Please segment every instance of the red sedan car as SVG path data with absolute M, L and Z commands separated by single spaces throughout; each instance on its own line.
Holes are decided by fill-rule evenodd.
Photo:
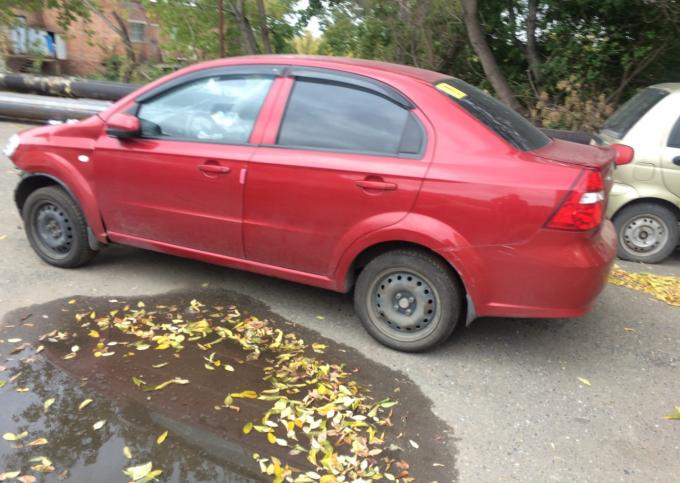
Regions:
M 256 56 L 220 60 L 194 65 L 140 88 L 100 114 L 78 123 L 30 129 L 13 138 L 6 151 L 23 175 L 15 194 L 30 244 L 43 260 L 58 267 L 76 267 L 90 260 L 104 244 L 119 243 L 164 252 L 344 292 L 354 289 L 356 311 L 369 333 L 385 345 L 404 351 L 425 350 L 446 339 L 457 324 L 482 316 L 569 317 L 584 314 L 602 289 L 616 251 L 615 231 L 603 216 L 614 164 L 628 161 L 631 154 L 625 147 L 599 148 L 550 139 L 514 111 L 461 80 L 430 71 L 378 62 L 324 57 Z

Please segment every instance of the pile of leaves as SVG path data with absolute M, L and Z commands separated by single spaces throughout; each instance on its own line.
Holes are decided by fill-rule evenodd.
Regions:
M 680 307 L 680 277 L 670 276 L 661 276 L 648 273 L 627 272 L 615 265 L 609 276 L 609 283 L 646 293 L 668 304 Z
M 407 462 L 391 457 L 390 447 L 385 445 L 385 429 L 391 425 L 392 407 L 398 403 L 388 399 L 376 401 L 352 378 L 353 374 L 342 365 L 326 362 L 322 357 L 327 348 L 323 343 L 307 343 L 295 334 L 275 327 L 270 322 L 250 316 L 245 318 L 236 307 L 208 307 L 193 299 L 188 307 L 158 305 L 148 309 L 142 301 L 134 307 L 128 305 L 103 315 L 90 311 L 78 312 L 75 316 L 81 331 L 96 340 L 91 349 L 94 358 L 115 356 L 130 357 L 138 351 L 154 350 L 174 352 L 176 356 L 190 344 L 203 352 L 204 366 L 195 370 L 221 371 L 225 375 L 240 370 L 221 360 L 219 354 L 226 352 L 224 344 L 229 345 L 228 352 L 240 354 L 236 361 L 241 364 L 260 359 L 266 362 L 262 381 L 258 381 L 259 390 L 237 390 L 227 393 L 222 401 L 215 401 L 215 409 L 238 411 L 244 400 L 259 400 L 265 409 L 259 419 L 247 423 L 242 430 L 246 436 L 264 438 L 279 456 L 284 449 L 290 456 L 301 455 L 310 463 L 306 469 L 295 468 L 271 454 L 253 456 L 262 471 L 274 481 L 323 482 L 382 479 L 410 481 Z M 189 379 L 176 377 L 160 383 L 150 383 L 139 377 L 133 377 L 131 382 L 141 391 L 159 391 L 171 385 L 188 385 Z M 79 334 L 62 331 L 54 331 L 43 336 L 42 341 L 69 344 Z M 125 472 L 135 480 L 150 479 L 148 472 L 133 467 Z M 67 360 L 76 358 L 85 350 L 74 344 L 63 358 Z M 166 366 L 165 362 L 151 366 L 155 368 Z

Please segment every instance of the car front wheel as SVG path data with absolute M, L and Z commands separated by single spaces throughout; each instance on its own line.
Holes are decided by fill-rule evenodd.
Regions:
M 618 255 L 621 259 L 639 262 L 652 263 L 658 263 L 667 258 L 676 248 L 680 234 L 679 223 L 678 219 L 672 211 L 660 204 L 646 202 L 628 206 L 623 209 L 615 216 L 614 221 L 617 230 L 618 240 Z
M 91 249 L 88 242 L 87 223 L 77 203 L 61 188 L 54 186 L 48 186 L 36 190 L 28 196 L 22 209 L 22 215 L 26 233 L 30 243 L 34 250 L 43 260 L 52 265 L 64 268 L 75 268 L 91 260 L 97 252 Z
M 387 346 L 400 351 L 415 352 L 429 349 L 443 342 L 451 335 L 463 313 L 463 288 L 450 267 L 438 257 L 416 250 L 395 250 L 379 255 L 366 265 L 359 275 L 354 294 L 355 309 L 365 328 L 375 339 Z

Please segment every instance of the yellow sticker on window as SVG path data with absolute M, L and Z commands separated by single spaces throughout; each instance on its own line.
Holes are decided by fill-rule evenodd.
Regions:
M 442 82 L 437 84 L 436 88 L 445 93 L 457 99 L 463 99 L 467 94 L 455 87 L 447 83 Z

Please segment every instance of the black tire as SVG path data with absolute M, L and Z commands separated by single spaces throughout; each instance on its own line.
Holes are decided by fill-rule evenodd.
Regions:
M 631 261 L 649 263 L 658 263 L 664 260 L 674 251 L 678 244 L 680 236 L 679 220 L 674 212 L 660 204 L 649 202 L 641 202 L 624 207 L 613 219 L 616 228 L 618 240 L 618 247 L 617 254 L 619 258 Z
M 405 352 L 417 352 L 432 348 L 448 339 L 462 316 L 464 307 L 463 298 L 464 291 L 452 268 L 436 256 L 416 250 L 400 249 L 381 254 L 368 263 L 360 273 L 355 287 L 354 298 L 355 309 L 366 330 L 379 342 L 391 348 Z
M 97 251 L 91 249 L 88 242 L 87 223 L 78 204 L 60 187 L 49 186 L 38 189 L 30 194 L 26 200 L 22 209 L 22 215 L 25 229 L 29 242 L 38 256 L 51 265 L 63 268 L 75 268 L 88 262 L 96 255 Z

